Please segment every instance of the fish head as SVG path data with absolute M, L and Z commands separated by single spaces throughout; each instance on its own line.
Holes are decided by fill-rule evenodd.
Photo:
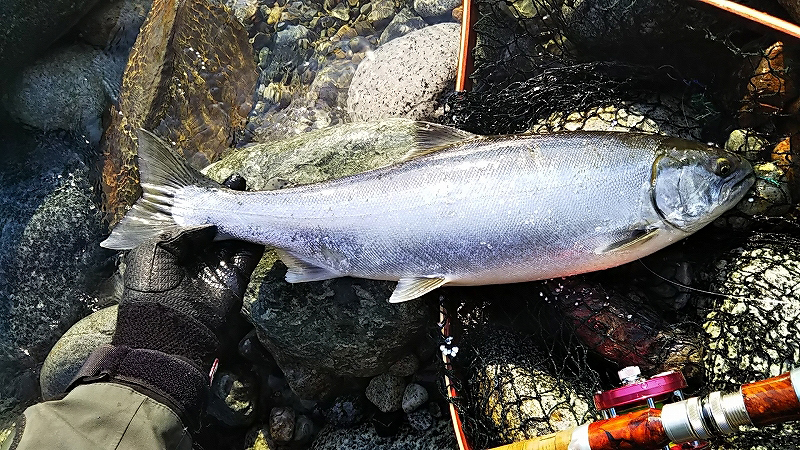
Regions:
M 657 151 L 655 160 L 652 167 L 651 186 L 651 194 L 653 205 L 658 213 L 665 222 L 687 233 L 693 233 L 707 224 L 738 203 L 744 196 L 755 180 L 753 169 L 748 161 L 734 154 L 713 146 L 676 138 L 669 138 L 662 142 Z

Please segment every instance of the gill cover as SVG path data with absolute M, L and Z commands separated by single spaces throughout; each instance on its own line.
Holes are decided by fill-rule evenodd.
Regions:
M 653 205 L 666 223 L 687 232 L 693 232 L 707 224 L 739 201 L 752 183 L 752 170 L 748 162 L 735 155 L 715 147 L 675 138 L 671 138 L 662 143 L 661 150 L 653 165 L 651 183 L 651 193 Z

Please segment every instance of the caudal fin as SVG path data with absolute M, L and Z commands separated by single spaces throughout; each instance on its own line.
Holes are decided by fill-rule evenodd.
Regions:
M 172 152 L 166 143 L 150 132 L 141 129 L 137 131 L 138 141 L 138 161 L 143 195 L 126 214 L 113 230 L 110 236 L 99 245 L 110 249 L 125 250 L 134 248 L 146 240 L 166 232 L 175 234 L 182 228 L 174 221 L 173 210 L 175 193 L 184 187 L 192 185 L 220 187 L 220 185 L 201 174 Z

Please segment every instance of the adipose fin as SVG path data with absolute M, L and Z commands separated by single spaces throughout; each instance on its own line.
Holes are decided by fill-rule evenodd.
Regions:
M 110 249 L 125 250 L 135 248 L 146 240 L 164 233 L 176 234 L 182 227 L 176 223 L 173 216 L 174 197 L 176 192 L 184 187 L 192 185 L 214 187 L 222 186 L 194 170 L 181 158 L 174 154 L 167 144 L 150 132 L 142 129 L 137 131 L 138 141 L 138 162 L 143 195 L 126 214 L 113 230 L 110 236 L 99 245 Z

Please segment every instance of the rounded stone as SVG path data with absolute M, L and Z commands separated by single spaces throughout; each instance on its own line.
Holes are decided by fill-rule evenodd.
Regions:
M 46 358 L 41 370 L 40 383 L 43 400 L 50 400 L 63 393 L 66 388 L 77 373 L 92 351 L 101 345 L 110 344 L 116 325 L 118 306 L 114 305 L 95 312 L 81 320 L 70 328 L 56 343 Z
M 108 98 L 104 78 L 121 80 L 123 65 L 108 64 L 112 61 L 104 52 L 87 45 L 79 44 L 52 50 L 19 73 L 6 88 L 2 100 L 9 113 L 16 121 L 42 131 L 69 130 L 85 136 L 91 142 L 99 142 L 102 132 L 102 117 L 107 107 Z
M 738 210 L 748 215 L 780 216 L 790 211 L 792 207 L 792 200 L 790 186 L 784 172 L 772 162 L 755 165 L 753 168 L 756 175 L 756 181 L 742 200 L 737 205 Z
M 305 443 L 311 440 L 311 439 L 317 430 L 315 423 L 308 417 L 304 415 L 298 415 L 296 418 L 293 439 L 296 442 L 301 443 Z
M 444 23 L 417 30 L 386 43 L 368 55 L 359 65 L 350 84 L 347 103 L 347 109 L 353 121 L 367 121 L 390 117 L 404 117 L 417 120 L 432 120 L 441 115 L 442 110 L 438 103 L 442 95 L 452 88 L 456 72 L 460 25 L 453 23 Z
M 414 0 L 413 5 L 414 9 L 421 17 L 426 18 L 438 16 L 450 13 L 454 9 L 462 3 L 460 0 Z
M 269 422 L 270 430 L 270 434 L 275 441 L 282 442 L 286 442 L 291 441 L 294 433 L 296 419 L 294 409 L 287 407 L 274 407 L 270 412 Z
M 407 418 L 411 427 L 418 431 L 423 431 L 427 430 L 432 427 L 434 423 L 434 419 L 429 410 L 425 409 L 409 412 L 407 414 Z
M 407 414 L 415 410 L 425 403 L 429 398 L 427 390 L 422 386 L 416 383 L 412 383 L 407 385 L 404 392 L 402 402 L 402 408 Z
M 383 412 L 391 412 L 401 410 L 405 383 L 403 378 L 388 373 L 384 373 L 371 379 L 367 387 L 366 392 L 367 398 Z
M 208 413 L 227 425 L 232 427 L 247 426 L 253 423 L 255 418 L 254 414 L 256 410 L 258 391 L 253 380 L 248 377 L 225 371 L 221 371 L 216 374 L 211 387 L 211 400 L 207 409 Z

